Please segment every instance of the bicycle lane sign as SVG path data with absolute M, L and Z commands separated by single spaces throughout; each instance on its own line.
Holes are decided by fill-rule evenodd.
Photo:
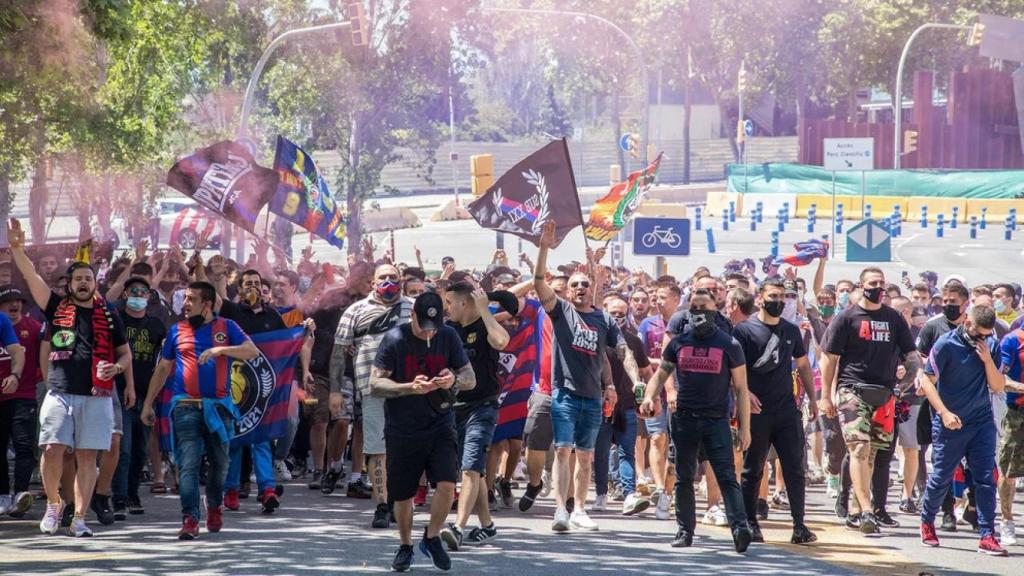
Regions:
M 662 256 L 688 256 L 690 252 L 690 220 L 674 218 L 650 218 L 640 217 L 633 220 L 633 255 Z

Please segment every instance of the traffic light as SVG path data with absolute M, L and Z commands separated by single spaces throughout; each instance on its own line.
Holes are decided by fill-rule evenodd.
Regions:
M 631 158 L 636 159 L 640 157 L 640 139 L 639 134 L 635 133 L 630 133 L 628 139 L 628 146 L 630 153 Z
M 985 26 L 982 22 L 977 22 L 972 25 L 968 40 L 968 46 L 980 46 L 982 42 Z
M 908 154 L 916 151 L 918 147 L 918 131 L 908 130 L 903 133 L 903 153 Z
M 471 165 L 470 169 L 471 175 L 471 192 L 474 197 L 478 197 L 486 192 L 493 184 L 493 157 L 491 154 L 471 155 Z
M 745 67 L 741 67 L 738 73 L 737 86 L 737 90 L 741 93 L 746 92 L 748 88 L 748 84 L 747 73 Z
M 367 22 L 363 5 L 361 2 L 350 2 L 347 7 L 347 12 L 352 40 L 353 45 L 357 47 L 366 46 L 368 42 Z

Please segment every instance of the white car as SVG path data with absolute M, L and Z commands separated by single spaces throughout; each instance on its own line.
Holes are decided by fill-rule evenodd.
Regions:
M 205 235 L 208 239 L 208 245 L 219 244 L 224 225 L 224 221 L 220 216 L 213 214 L 193 201 L 186 199 L 163 199 L 158 201 L 159 219 L 160 224 L 159 241 L 179 244 L 182 249 L 189 250 L 194 248 L 199 238 Z

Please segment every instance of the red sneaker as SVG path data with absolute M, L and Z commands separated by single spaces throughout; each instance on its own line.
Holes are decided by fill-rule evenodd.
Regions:
M 939 547 L 939 540 L 936 533 L 934 523 L 927 523 L 921 522 L 920 529 L 921 541 L 924 545 L 932 547 Z
M 182 526 L 178 534 L 178 540 L 193 540 L 199 537 L 199 524 L 197 520 L 190 515 L 185 515 L 183 519 Z
M 274 488 L 268 487 L 261 492 L 260 501 L 262 505 L 262 512 L 265 514 L 272 514 L 276 508 L 278 508 L 280 504 Z
M 415 507 L 421 507 L 425 505 L 428 492 L 427 486 L 421 486 L 417 488 L 417 492 L 414 498 L 413 502 Z
M 1007 550 L 1001 546 L 994 536 L 990 534 L 981 538 L 979 542 L 977 550 L 979 553 L 983 553 L 994 556 L 1008 556 Z
M 207 512 L 206 527 L 208 532 L 215 533 L 221 531 L 223 524 L 222 511 L 219 506 L 215 507 L 211 507 L 207 506 Z
M 236 489 L 227 489 L 224 495 L 223 504 L 226 509 L 232 511 L 236 511 L 240 508 L 239 495 L 239 491 Z

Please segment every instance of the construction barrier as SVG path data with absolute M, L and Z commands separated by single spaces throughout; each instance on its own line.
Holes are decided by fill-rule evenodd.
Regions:
M 958 208 L 958 220 L 965 223 L 967 215 L 967 200 L 962 198 L 922 197 L 917 196 L 907 198 L 907 204 L 904 216 L 907 220 L 920 221 L 922 206 L 927 206 L 927 217 L 929 222 L 936 222 L 938 215 L 942 215 L 945 221 L 949 221 L 952 217 L 954 205 Z M 979 202 L 991 202 L 995 200 L 979 200 Z M 991 208 L 989 213 L 991 218 Z
M 720 217 L 723 213 L 727 213 L 729 209 L 729 201 L 735 202 L 735 208 L 740 214 L 745 214 L 742 200 L 744 195 L 736 192 L 715 192 L 708 192 L 706 198 L 706 204 L 704 212 L 704 217 Z
M 982 207 L 987 208 L 986 213 L 986 218 L 990 221 L 1000 221 L 1005 219 L 1009 214 L 1011 208 L 1016 208 L 1018 214 L 1024 214 L 1024 199 L 967 199 L 966 204 L 966 209 L 961 209 L 961 213 L 966 219 L 973 215 L 981 219 Z
M 686 204 L 667 203 L 644 201 L 635 212 L 634 217 L 657 217 L 680 218 L 686 218 L 688 213 Z M 729 206 L 726 202 L 726 214 Z
M 762 203 L 763 214 L 769 217 L 775 217 L 785 204 L 788 204 L 790 215 L 792 217 L 796 203 L 796 194 L 748 194 L 743 196 L 743 202 L 737 202 L 737 212 L 743 216 L 747 216 L 756 209 L 758 201 Z

